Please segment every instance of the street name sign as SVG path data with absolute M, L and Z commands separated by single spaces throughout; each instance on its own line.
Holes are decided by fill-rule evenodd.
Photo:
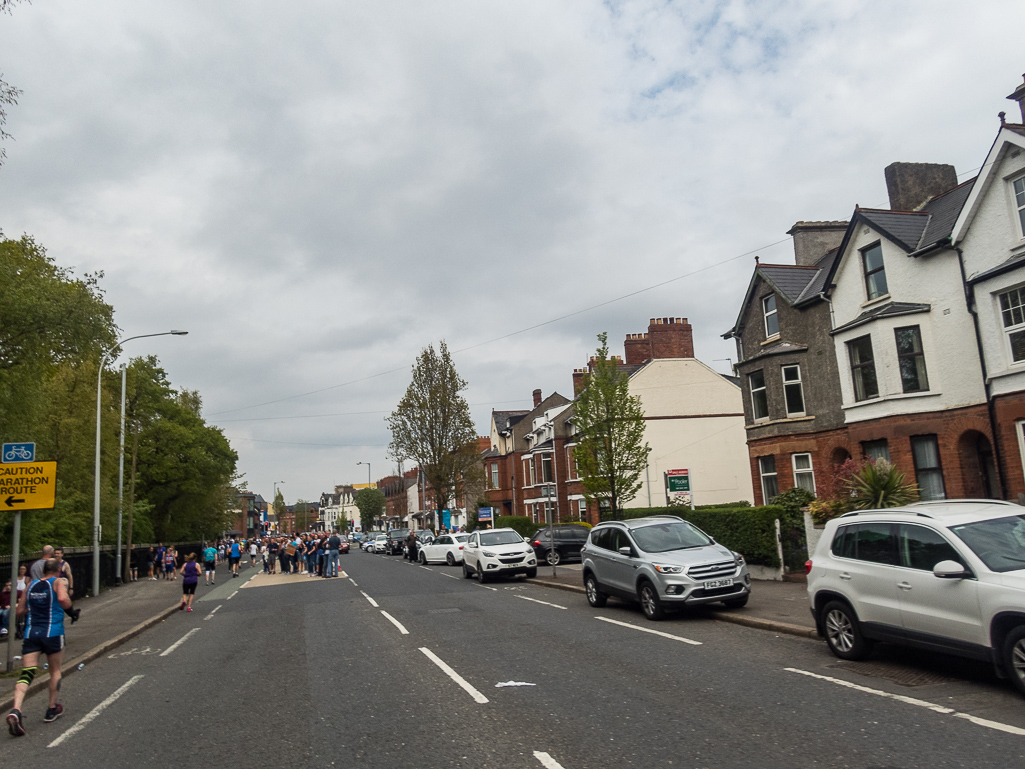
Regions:
M 35 458 L 35 442 L 2 443 L 2 452 L 0 452 L 0 457 L 3 463 L 33 462 Z
M 44 462 L 25 462 L 0 464 L 0 510 L 8 511 L 52 509 L 55 503 L 55 487 L 57 464 L 54 460 Z

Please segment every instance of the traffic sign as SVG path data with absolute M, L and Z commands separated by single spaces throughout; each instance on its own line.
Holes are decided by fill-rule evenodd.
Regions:
M 55 487 L 57 468 L 57 463 L 53 461 L 28 463 L 0 464 L 0 510 L 7 511 L 53 509 L 55 502 Z
M 4 443 L 0 455 L 3 463 L 7 463 L 30 462 L 34 461 L 35 449 L 35 442 L 19 442 L 17 443 Z

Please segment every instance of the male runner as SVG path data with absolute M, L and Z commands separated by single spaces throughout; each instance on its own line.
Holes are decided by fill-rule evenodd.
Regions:
M 206 584 L 215 584 L 216 570 L 216 563 L 218 552 L 216 548 L 210 545 L 204 550 L 205 568 L 205 574 Z
M 74 623 L 78 618 L 80 610 L 73 609 L 66 582 L 59 578 L 59 561 L 51 558 L 46 561 L 43 567 L 43 579 L 33 581 L 23 593 L 17 604 L 17 616 L 27 615 L 22 652 L 23 669 L 15 688 L 14 707 L 6 718 L 10 734 L 16 737 L 26 734 L 22 721 L 21 706 L 28 689 L 36 673 L 39 654 L 46 654 L 50 676 L 48 706 L 44 718 L 44 722 L 53 722 L 63 714 L 63 706 L 57 702 L 61 679 L 61 667 L 64 645 L 64 615 L 66 611 Z
M 233 578 L 239 576 L 239 567 L 241 556 L 241 550 L 239 542 L 233 539 L 230 545 L 230 566 Z

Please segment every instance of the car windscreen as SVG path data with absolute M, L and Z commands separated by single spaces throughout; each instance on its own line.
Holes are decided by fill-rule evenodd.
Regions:
M 951 527 L 951 531 L 957 536 L 994 572 L 1006 572 L 1025 569 L 1025 514 L 959 525 Z
M 522 537 L 517 533 L 513 531 L 507 531 L 505 532 L 482 532 L 480 536 L 480 541 L 481 545 L 490 545 L 515 544 L 523 541 Z
M 708 545 L 713 542 L 703 533 L 687 522 L 680 521 L 655 524 L 634 529 L 630 532 L 636 544 L 641 550 L 651 553 L 659 553 Z

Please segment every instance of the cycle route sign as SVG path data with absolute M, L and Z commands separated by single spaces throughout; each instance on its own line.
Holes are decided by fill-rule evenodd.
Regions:
M 53 509 L 55 502 L 55 487 L 57 468 L 57 462 L 52 461 L 44 462 L 7 462 L 0 464 L 0 510 L 7 511 Z
M 3 443 L 0 458 L 4 463 L 27 462 L 33 462 L 35 458 L 35 442 L 20 442 L 18 443 Z

